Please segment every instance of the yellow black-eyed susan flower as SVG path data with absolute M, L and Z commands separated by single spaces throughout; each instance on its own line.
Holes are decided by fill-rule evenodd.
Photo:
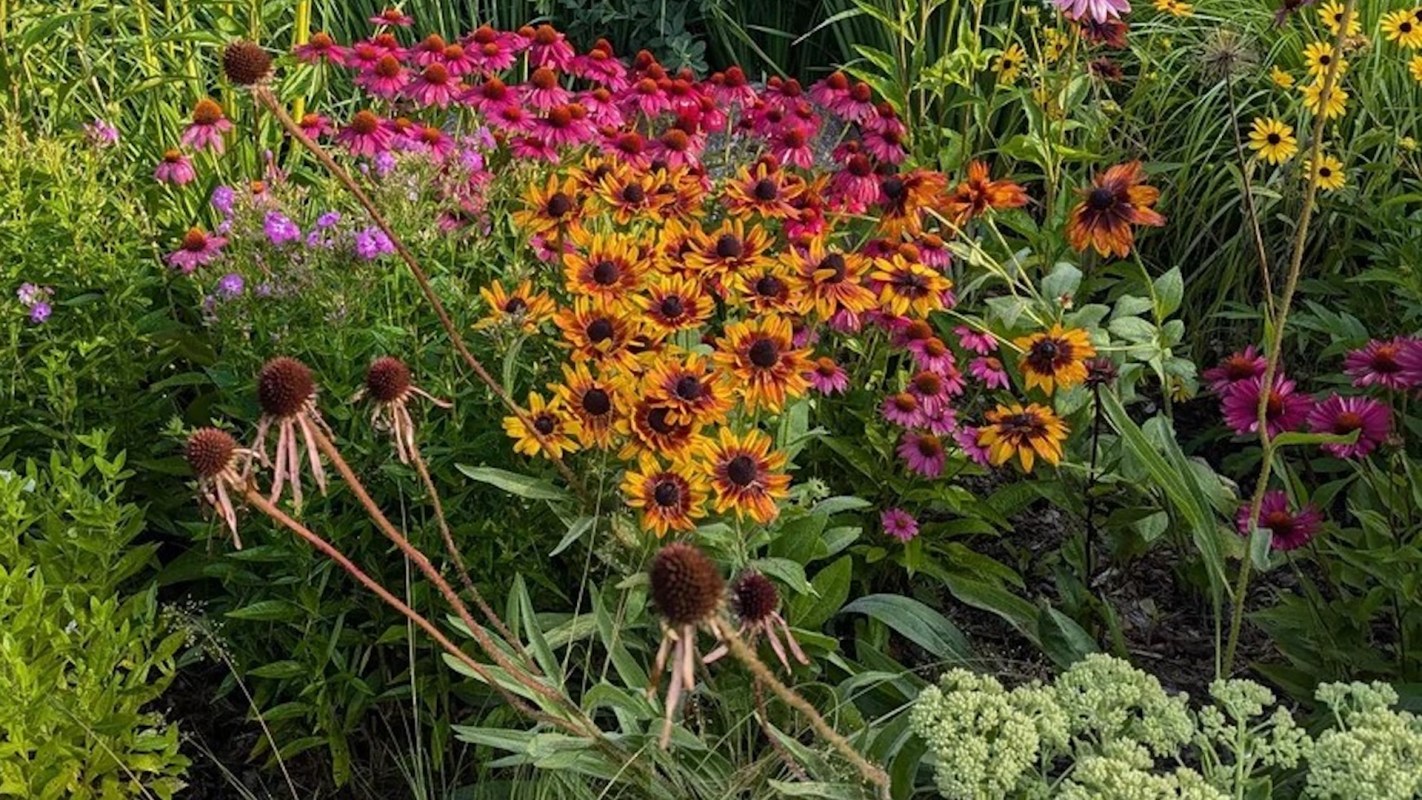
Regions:
M 1255 118 L 1248 138 L 1250 148 L 1259 154 L 1260 158 L 1271 164 L 1278 164 L 1288 160 L 1296 154 L 1298 147 L 1293 128 L 1279 120 L 1270 118 Z
M 741 435 L 734 434 L 729 428 L 721 428 L 718 439 L 709 447 L 710 481 L 716 495 L 714 507 L 717 512 L 733 511 L 739 516 L 748 516 L 762 524 L 770 523 L 778 514 L 777 499 L 786 496 L 791 477 L 783 472 L 786 460 L 784 453 L 773 451 L 770 436 L 754 428 Z
M 1034 403 L 1025 407 L 1015 404 L 1001 405 L 986 413 L 987 424 L 979 428 L 977 445 L 986 449 L 991 463 L 997 467 L 1017 457 L 1024 472 L 1031 472 L 1038 458 L 1054 465 L 1060 461 L 1062 454 L 1062 444 L 1068 433 L 1067 427 L 1049 407 Z
M 1049 395 L 1057 388 L 1066 388 L 1083 382 L 1087 375 L 1086 361 L 1096 355 L 1096 350 L 1084 329 L 1065 329 L 1059 322 L 1049 329 L 1018 338 L 1013 343 L 1023 351 L 1019 364 L 1028 390 L 1039 386 Z

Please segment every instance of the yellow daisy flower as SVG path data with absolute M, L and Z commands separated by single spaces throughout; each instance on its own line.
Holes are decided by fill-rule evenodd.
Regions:
M 979 429 L 978 445 L 987 449 L 990 463 L 999 466 L 1017 457 L 1024 471 L 1031 472 L 1038 457 L 1054 465 L 1061 460 L 1063 443 L 1069 430 L 1051 408 L 1034 403 L 1024 407 L 1015 403 L 1011 405 L 1001 405 L 986 414 L 987 424 Z
M 1422 83 L 1422 54 L 1414 56 L 1410 61 L 1409 66 L 1410 73 L 1415 81 Z
M 1256 118 L 1253 122 L 1252 129 L 1249 135 L 1249 146 L 1258 153 L 1261 159 L 1272 164 L 1278 164 L 1291 159 L 1298 149 L 1297 142 L 1292 127 L 1278 120 L 1270 118 Z
M 1381 23 L 1382 31 L 1386 39 L 1408 49 L 1415 49 L 1422 48 L 1422 24 L 1416 17 L 1413 10 L 1401 9 L 1385 15 Z
M 1306 47 L 1304 53 L 1305 64 L 1310 75 L 1321 80 L 1331 66 L 1336 54 L 1332 44 L 1319 41 L 1310 43 Z M 1340 76 L 1349 68 L 1346 58 L 1338 57 L 1338 75 Z
M 708 480 L 699 471 L 677 464 L 664 468 L 651 454 L 643 453 L 638 460 L 637 469 L 627 469 L 620 487 L 630 507 L 641 509 L 641 523 L 644 529 L 654 532 L 660 539 L 669 531 L 692 531 L 695 527 L 694 520 L 705 515 L 704 507 L 709 496 Z
M 1326 191 L 1332 191 L 1342 188 L 1346 182 L 1346 175 L 1342 162 L 1329 154 L 1320 154 L 1316 169 L 1311 166 L 1311 161 L 1306 159 L 1304 165 L 1305 175 L 1313 174 L 1316 178 L 1319 187 Z
M 564 406 L 561 398 L 555 396 L 551 401 L 546 401 L 538 392 L 531 392 L 528 396 L 527 418 L 534 430 L 530 429 L 519 416 L 507 416 L 502 421 L 504 431 L 515 440 L 514 451 L 531 456 L 544 454 L 556 459 L 579 449 L 573 438 L 581 432 L 581 425 L 575 416 Z M 544 442 L 540 442 L 533 430 L 542 435 Z
M 1342 23 L 1345 7 L 1341 0 L 1330 0 L 1318 9 L 1320 20 L 1327 30 L 1336 36 Z M 1348 20 L 1347 31 L 1347 37 L 1353 37 L 1360 35 L 1361 27 L 1356 10 Z
M 1095 356 L 1097 352 L 1086 331 L 1081 329 L 1064 329 L 1058 322 L 1048 330 L 1017 338 L 1013 343 L 1023 351 L 1019 365 L 1028 390 L 1039 385 L 1048 395 L 1056 388 L 1066 388 L 1083 382 L 1087 378 L 1086 360 Z
M 1292 88 L 1295 84 L 1295 78 L 1287 72 L 1276 65 L 1271 68 L 1269 75 L 1272 81 L 1275 85 L 1285 89 Z
M 1331 119 L 1342 116 L 1345 111 L 1349 95 L 1347 91 L 1340 86 L 1333 86 L 1325 99 L 1323 95 L 1323 88 L 1321 79 L 1302 87 L 1303 103 L 1310 113 L 1319 113 L 1321 108 L 1325 119 Z
M 1193 4 L 1180 0 L 1155 0 L 1154 5 L 1157 11 L 1179 18 L 1188 17 L 1193 15 Z
M 1004 84 L 1012 84 L 1017 80 L 1026 62 L 1026 54 L 1020 44 L 1014 43 L 1004 50 L 998 58 L 995 67 L 998 74 L 998 82 Z

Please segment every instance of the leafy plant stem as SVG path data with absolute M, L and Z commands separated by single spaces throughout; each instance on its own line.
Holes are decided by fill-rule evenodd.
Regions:
M 1292 245 L 1291 261 L 1272 326 L 1272 339 L 1267 350 L 1266 368 L 1261 378 L 1261 390 L 1257 416 L 1258 433 L 1263 450 L 1259 477 L 1255 485 L 1247 519 L 1256 526 L 1272 469 L 1275 451 L 1268 429 L 1269 402 L 1282 353 L 1283 341 L 1290 308 L 1299 282 L 1308 232 L 1315 208 L 1319 184 L 1318 169 L 1309 169 L 1302 206 Z M 1232 673 L 1252 566 L 1252 559 L 1247 555 L 1242 559 L 1235 589 L 1230 629 L 1223 664 L 1224 674 Z M 1322 149 L 1322 139 L 1327 120 L 1327 102 L 1335 86 L 1341 59 L 1333 59 L 1323 77 L 1310 145 L 1309 164 L 1316 165 Z M 1342 41 L 1354 14 L 1357 0 L 1346 0 L 1333 44 L 1334 52 L 1342 52 Z

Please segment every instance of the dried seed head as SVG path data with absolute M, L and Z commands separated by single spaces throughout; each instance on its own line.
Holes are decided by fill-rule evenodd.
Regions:
M 253 86 L 267 78 L 272 68 L 272 58 L 261 46 L 253 42 L 241 40 L 236 40 L 229 43 L 224 50 L 222 60 L 224 72 L 231 83 L 241 86 Z
M 696 624 L 712 617 L 720 604 L 725 584 L 716 566 L 701 549 L 687 543 L 672 543 L 662 548 L 654 558 L 649 572 L 652 598 L 657 608 L 669 624 L 677 627 Z
M 750 571 L 743 574 L 733 585 L 731 590 L 732 602 L 737 615 L 743 622 L 752 624 L 765 622 L 778 610 L 780 599 L 777 588 L 772 581 L 759 572 Z
M 377 402 L 390 403 L 401 399 L 409 389 L 411 384 L 411 374 L 409 368 L 399 359 L 387 356 L 376 359 L 368 369 L 365 381 L 367 391 Z
M 315 394 L 315 385 L 310 369 L 298 360 L 288 357 L 277 357 L 267 362 L 259 374 L 257 392 L 260 406 L 267 415 L 279 418 L 291 417 L 301 412 Z
M 1118 374 L 1118 369 L 1115 363 L 1108 357 L 1102 356 L 1086 362 L 1087 372 L 1086 385 L 1093 388 L 1112 385 Z
M 237 443 L 231 435 L 219 429 L 207 427 L 194 431 L 187 440 L 185 451 L 185 458 L 192 469 L 200 478 L 209 479 L 216 476 L 229 466 L 237 448 Z

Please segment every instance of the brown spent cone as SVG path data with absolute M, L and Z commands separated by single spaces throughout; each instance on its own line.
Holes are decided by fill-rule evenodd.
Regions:
M 234 40 L 225 47 L 222 58 L 223 70 L 228 80 L 236 86 L 252 86 L 262 82 L 270 75 L 272 67 L 272 58 L 261 46 L 253 42 L 242 40 Z
M 744 573 L 733 585 L 731 591 L 732 605 L 738 617 L 745 623 L 763 623 L 779 609 L 780 599 L 778 590 L 773 582 L 761 573 L 752 571 Z
M 231 435 L 217 428 L 205 427 L 196 430 L 190 435 L 186 443 L 184 456 L 189 465 L 200 478 L 211 480 L 229 466 L 237 448 L 237 443 Z
M 386 356 L 376 359 L 370 366 L 366 374 L 365 383 L 367 393 L 378 402 L 389 403 L 399 400 L 411 387 L 411 373 L 408 367 L 398 358 Z
M 303 363 L 293 358 L 283 356 L 271 359 L 263 367 L 258 378 L 257 394 L 262 411 L 271 417 L 284 418 L 294 416 L 302 411 L 307 403 L 315 394 L 315 384 L 310 369 Z
M 723 578 L 714 562 L 699 547 L 679 542 L 664 546 L 654 557 L 649 573 L 652 599 L 667 622 L 676 627 L 698 624 L 712 617 L 720 605 L 725 587 Z

